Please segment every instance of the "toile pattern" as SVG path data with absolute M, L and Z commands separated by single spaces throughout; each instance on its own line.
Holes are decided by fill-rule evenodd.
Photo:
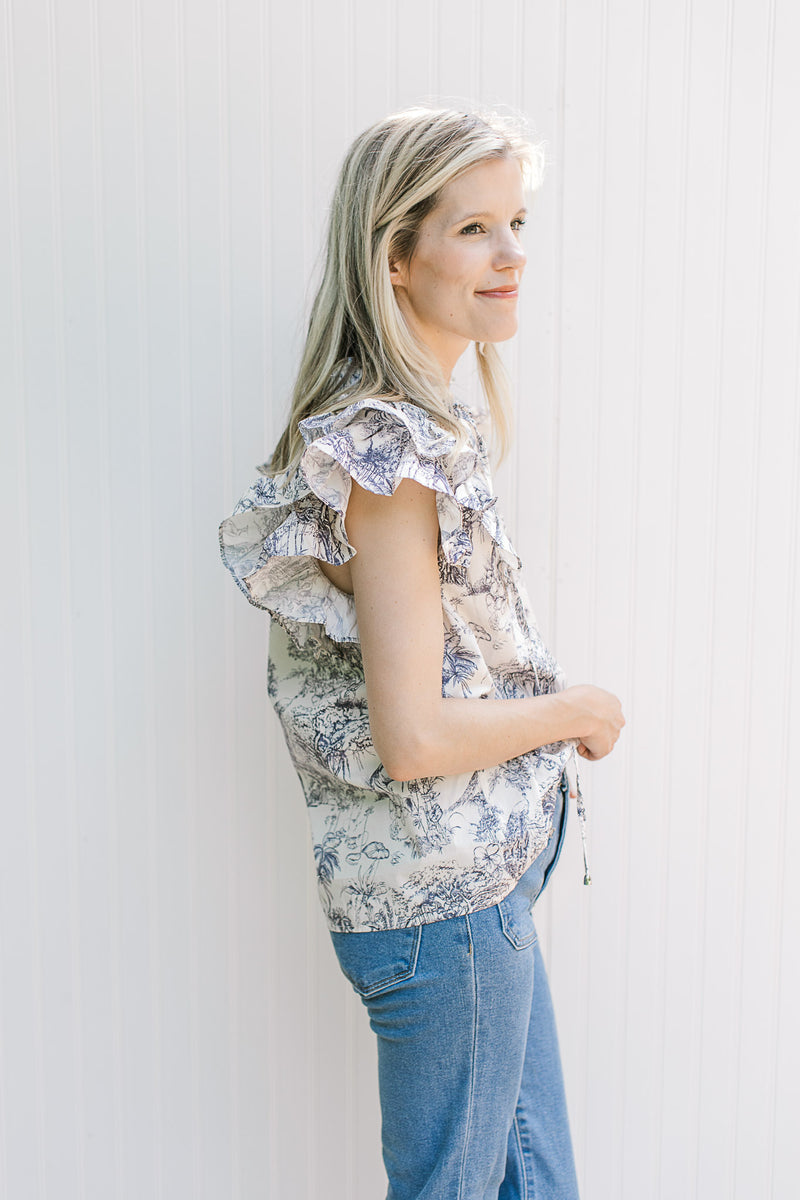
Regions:
M 464 436 L 458 440 L 413 403 L 362 399 L 340 412 L 307 419 L 300 426 L 306 445 L 299 467 L 272 478 L 265 468 L 219 529 L 223 561 L 250 602 L 272 614 L 267 685 L 308 805 L 320 898 L 331 930 L 350 932 L 396 928 L 440 920 L 489 907 L 504 898 L 550 839 L 558 781 L 576 756 L 573 742 L 545 746 L 492 768 L 455 776 L 394 782 L 384 770 L 371 741 L 354 599 L 329 582 L 315 560 L 341 565 L 354 555 L 344 524 L 352 479 L 371 491 L 390 496 L 405 477 L 435 490 L 440 530 L 439 562 L 444 630 L 442 696 L 516 698 L 557 691 L 565 686 L 563 675 L 538 633 L 520 574 L 520 561 L 506 535 L 492 490 L 487 449 L 470 410 L 454 405 Z

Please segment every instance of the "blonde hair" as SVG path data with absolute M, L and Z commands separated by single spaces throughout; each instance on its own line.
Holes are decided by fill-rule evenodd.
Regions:
M 389 271 L 389 261 L 407 261 L 413 253 L 422 221 L 435 207 L 442 189 L 464 171 L 488 159 L 510 157 L 518 160 L 526 186 L 533 188 L 540 182 L 543 158 L 541 148 L 526 139 L 519 123 L 493 113 L 481 114 L 445 109 L 411 108 L 372 125 L 355 140 L 342 165 L 332 201 L 323 275 L 311 312 L 306 341 L 293 391 L 289 419 L 268 466 L 273 475 L 297 464 L 304 446 L 298 423 L 315 414 L 339 411 L 360 398 L 410 399 L 458 437 L 460 431 L 450 406 L 448 388 L 436 359 L 412 332 L 395 299 Z M 508 436 L 508 380 L 495 345 L 476 345 L 478 373 L 490 410 L 496 443 L 502 455 Z

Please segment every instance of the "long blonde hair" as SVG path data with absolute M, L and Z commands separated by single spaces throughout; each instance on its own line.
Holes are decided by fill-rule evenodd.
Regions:
M 306 340 L 293 392 L 289 419 L 268 466 L 274 475 L 298 463 L 304 444 L 298 426 L 301 420 L 323 412 L 336 412 L 363 397 L 413 400 L 441 425 L 458 435 L 458 426 L 449 403 L 449 391 L 436 359 L 411 331 L 395 299 L 388 262 L 408 260 L 413 252 L 422 220 L 435 208 L 442 188 L 466 170 L 491 158 L 512 157 L 518 161 L 527 187 L 539 185 L 543 152 L 523 135 L 520 125 L 495 113 L 481 114 L 445 109 L 410 108 L 373 125 L 356 138 L 343 163 L 333 197 L 322 280 L 313 304 Z M 499 355 L 493 344 L 476 345 L 478 373 L 490 410 L 496 443 L 502 454 L 508 437 L 508 381 Z

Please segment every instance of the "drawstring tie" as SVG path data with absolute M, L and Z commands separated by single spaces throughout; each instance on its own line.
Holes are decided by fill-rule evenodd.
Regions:
M 578 814 L 584 865 L 584 885 L 589 886 L 592 881 L 589 869 L 587 843 L 586 822 L 586 810 L 580 780 L 578 765 L 577 740 L 572 743 L 572 749 L 565 766 L 569 787 L 569 796 L 575 799 Z

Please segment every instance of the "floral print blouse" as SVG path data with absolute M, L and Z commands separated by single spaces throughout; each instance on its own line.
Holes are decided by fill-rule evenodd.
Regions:
M 356 553 L 347 538 L 346 515 L 352 479 L 375 493 L 389 496 L 406 477 L 434 490 L 440 529 L 439 562 L 444 632 L 442 696 L 519 698 L 563 689 L 564 677 L 537 630 L 520 574 L 520 561 L 507 536 L 493 496 L 487 450 L 470 410 L 453 405 L 465 433 L 461 443 L 413 403 L 361 398 L 339 413 L 311 417 L 300 425 L 306 447 L 299 466 L 275 477 L 263 472 L 219 528 L 222 558 L 248 600 L 272 615 L 267 686 L 307 801 L 320 896 L 329 926 L 336 931 L 366 931 L 418 925 L 486 908 L 503 899 L 550 839 L 557 784 L 568 767 L 577 790 L 582 832 L 585 818 L 579 793 L 574 742 L 550 744 L 493 767 L 461 775 L 396 782 L 387 775 L 372 745 L 354 599 L 327 580 L 316 560 L 342 565 Z

